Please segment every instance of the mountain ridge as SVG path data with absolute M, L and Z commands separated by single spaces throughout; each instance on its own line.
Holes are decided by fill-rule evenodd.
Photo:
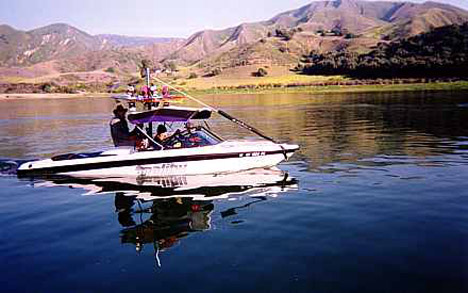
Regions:
M 245 32 L 249 37 L 243 39 L 242 44 L 255 43 L 273 32 L 278 28 L 289 29 L 299 29 L 306 32 L 329 31 L 338 28 L 354 34 L 362 34 L 370 30 L 385 27 L 387 33 L 381 36 L 373 37 L 375 46 L 379 41 L 397 38 L 403 38 L 427 31 L 432 28 L 450 24 L 460 24 L 468 20 L 468 12 L 460 8 L 451 5 L 434 2 L 426 2 L 419 4 L 408 2 L 390 2 L 380 1 L 374 2 L 350 0 L 334 0 L 330 1 L 319 1 L 310 3 L 299 8 L 281 13 L 263 22 L 249 23 L 242 24 L 238 26 L 216 31 L 211 30 L 209 35 L 203 33 L 206 31 L 198 32 L 189 37 L 187 42 L 168 58 L 188 64 L 203 61 L 204 57 L 213 59 L 214 55 L 220 55 L 229 51 L 223 42 L 219 42 L 220 35 L 231 34 L 242 26 L 249 28 L 252 32 Z M 305 50 L 318 50 L 319 46 L 306 47 Z M 345 40 L 336 46 L 339 47 L 347 44 Z M 432 18 L 427 22 L 425 17 Z M 370 40 L 362 40 L 367 44 Z M 198 53 L 192 56 L 192 52 Z
M 176 38 L 137 37 L 109 34 L 91 35 L 73 26 L 63 23 L 56 23 L 26 31 L 18 30 L 6 24 L 0 25 L 0 65 L 5 66 L 28 66 L 47 61 L 59 59 L 76 57 L 90 52 L 102 50 L 113 50 L 127 48 L 133 48 L 164 44 L 169 44 L 173 42 L 179 43 L 184 39 Z M 12 50 L 17 54 L 12 56 Z
M 196 66 L 209 70 L 216 67 L 222 68 L 256 64 L 273 64 L 286 65 L 296 63 L 303 55 L 313 51 L 323 52 L 345 49 L 358 52 L 368 51 L 379 43 L 413 36 L 441 26 L 468 22 L 468 11 L 451 5 L 431 1 L 420 4 L 409 2 L 346 0 L 314 1 L 301 7 L 280 13 L 264 21 L 246 23 L 220 30 L 205 30 L 194 33 L 186 39 L 176 38 L 137 37 L 108 34 L 92 35 L 65 23 L 57 23 L 27 31 L 18 30 L 6 24 L 0 26 L 0 67 L 38 69 L 51 68 L 51 72 L 65 72 L 106 70 L 117 73 L 122 72 L 130 73 L 142 59 L 152 60 L 155 65 L 172 62 L 186 66 Z

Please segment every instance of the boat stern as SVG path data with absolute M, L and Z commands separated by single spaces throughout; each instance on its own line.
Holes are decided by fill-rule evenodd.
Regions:
M 299 145 L 291 144 L 279 144 L 282 149 L 284 150 L 286 158 L 288 159 L 292 157 L 295 152 L 300 149 Z

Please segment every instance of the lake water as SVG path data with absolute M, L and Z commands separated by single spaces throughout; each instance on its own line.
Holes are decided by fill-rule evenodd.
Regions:
M 0 177 L 0 277 L 3 292 L 114 292 L 118 291 L 199 292 L 434 292 L 468 292 L 468 92 L 444 93 L 387 93 L 383 94 L 210 96 L 204 101 L 248 122 L 281 141 L 300 144 L 301 149 L 291 160 L 278 166 L 288 174 L 273 173 L 276 183 L 255 185 L 236 183 L 237 178 L 226 177 L 233 185 L 221 188 L 214 186 L 197 189 L 204 197 L 189 197 L 144 201 L 128 195 L 150 196 L 162 190 L 120 182 L 105 182 L 98 186 L 85 182 L 53 182 L 20 180 L 8 173 Z M 0 155 L 2 161 L 44 158 L 63 153 L 95 150 L 111 145 L 108 124 L 115 103 L 110 99 L 57 99 L 0 101 Z M 252 135 L 216 117 L 212 126 L 226 138 L 253 139 Z M 268 181 L 258 175 L 248 177 Z

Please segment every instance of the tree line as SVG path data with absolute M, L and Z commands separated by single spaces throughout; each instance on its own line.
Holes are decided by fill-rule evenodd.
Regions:
M 347 75 L 355 77 L 368 78 L 419 77 L 468 77 L 468 23 L 461 25 L 450 25 L 434 29 L 429 32 L 405 39 L 389 43 L 379 43 L 375 49 L 365 54 L 358 54 L 345 49 L 321 54 L 314 51 L 304 57 L 301 63 L 295 69 L 307 75 Z

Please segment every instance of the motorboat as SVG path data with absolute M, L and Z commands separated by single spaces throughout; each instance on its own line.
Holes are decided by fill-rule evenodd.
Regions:
M 139 177 L 185 176 L 205 174 L 218 174 L 231 173 L 258 168 L 265 168 L 274 166 L 285 160 L 288 160 L 299 147 L 293 144 L 278 143 L 258 130 L 220 110 L 211 107 L 195 108 L 175 106 L 171 105 L 167 102 L 162 102 L 157 106 L 142 111 L 130 113 L 127 118 L 129 122 L 139 129 L 143 138 L 150 146 L 145 148 L 129 147 L 119 147 L 92 153 L 76 153 L 60 155 L 47 159 L 26 162 L 20 165 L 17 171 L 19 177 L 29 176 L 62 175 L 81 177 L 126 177 L 130 176 Z M 242 127 L 254 132 L 265 139 L 255 141 L 225 140 L 211 130 L 207 120 L 211 118 L 213 113 L 217 113 Z M 153 140 L 153 127 L 155 123 L 167 125 L 174 133 L 169 140 L 162 145 Z

